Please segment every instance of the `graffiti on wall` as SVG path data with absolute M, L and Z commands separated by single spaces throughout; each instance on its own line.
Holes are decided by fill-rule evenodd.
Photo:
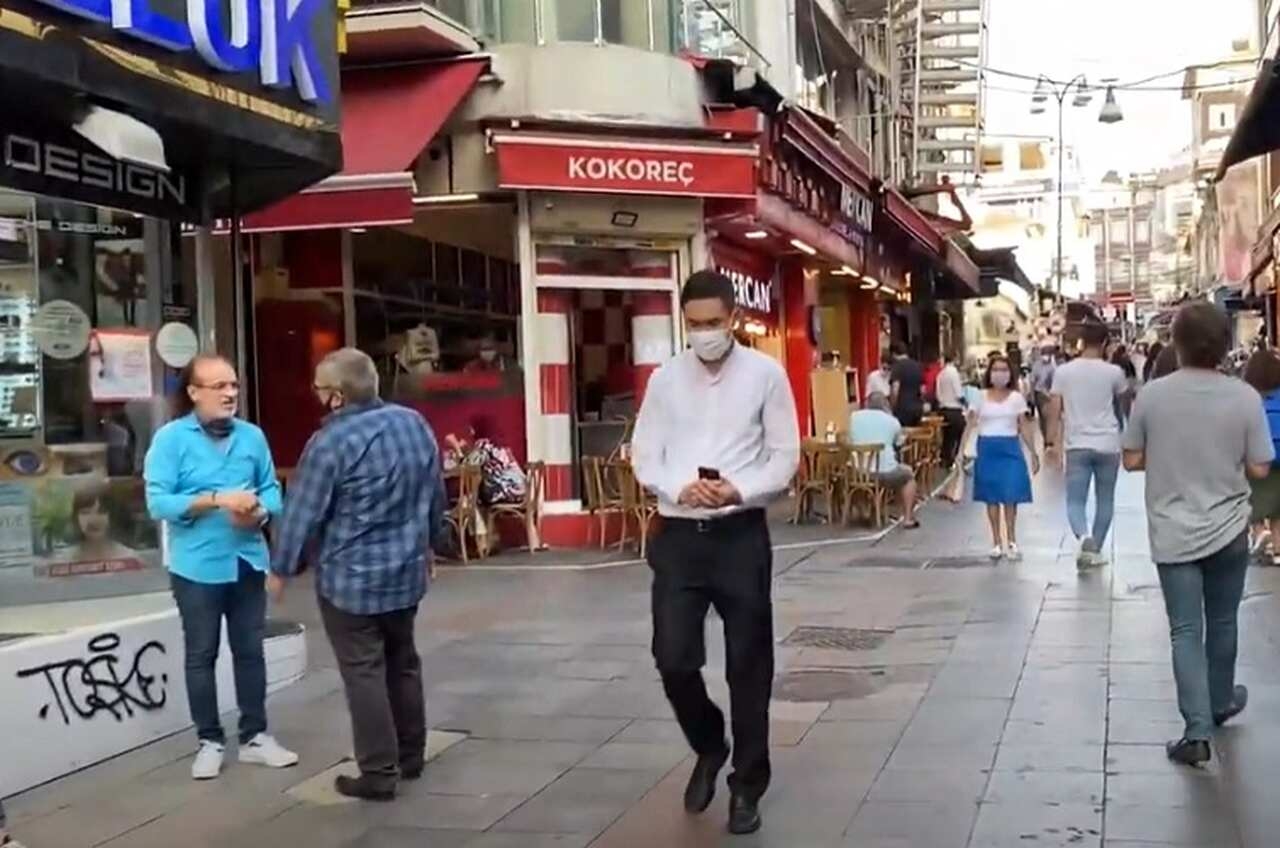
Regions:
M 37 712 L 42 720 L 48 720 L 55 709 L 63 724 L 70 725 L 74 719 L 89 721 L 104 712 L 119 722 L 134 716 L 136 711 L 149 712 L 163 709 L 167 700 L 168 674 L 164 672 L 157 674 L 148 672 L 148 661 L 159 662 L 167 652 L 164 644 L 156 640 L 147 641 L 130 656 L 120 652 L 121 636 L 109 631 L 88 640 L 86 654 L 17 670 L 18 679 L 42 678 L 48 691 L 47 699 Z

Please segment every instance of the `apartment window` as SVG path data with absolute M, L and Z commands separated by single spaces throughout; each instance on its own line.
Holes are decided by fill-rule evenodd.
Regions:
M 1232 131 L 1236 122 L 1236 105 L 1232 103 L 1213 103 L 1208 106 L 1209 130 L 1212 133 Z
M 1089 236 L 1095 246 L 1101 247 L 1103 240 L 1103 228 L 1101 222 L 1095 222 L 1089 225 Z
M 1003 168 L 1003 148 L 999 145 L 983 145 L 981 149 L 981 158 L 982 170 L 985 172 L 1000 172 Z
M 1128 228 L 1128 221 L 1124 218 L 1112 218 L 1109 222 L 1109 241 L 1113 244 L 1127 244 L 1129 239 Z
M 1150 222 L 1143 220 L 1135 221 L 1135 227 L 1134 240 L 1136 244 L 1149 244 L 1151 236 Z
M 1019 145 L 1020 168 L 1024 171 L 1028 171 L 1041 170 L 1045 168 L 1045 158 L 1041 147 L 1037 144 L 1028 144 L 1024 143 Z
M 546 40 L 566 42 L 594 42 L 597 37 L 599 3 L 595 0 L 543 0 L 543 25 Z

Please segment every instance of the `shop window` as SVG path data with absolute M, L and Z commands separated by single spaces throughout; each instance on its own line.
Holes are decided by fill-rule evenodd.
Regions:
M 614 280 L 652 281 L 652 285 L 646 287 L 665 288 L 670 286 L 674 277 L 673 254 L 663 251 L 606 247 L 592 247 L 544 244 L 536 247 L 536 273 L 539 278 L 551 278 L 549 284 L 564 287 L 611 287 Z
M 0 582 L 0 605 L 83 599 L 161 589 L 168 583 L 160 561 L 158 527 L 147 517 L 141 475 L 144 456 L 155 430 L 169 418 L 165 396 L 184 361 L 172 347 L 157 348 L 152 338 L 166 317 L 193 324 L 193 304 L 170 301 L 182 287 L 161 288 L 163 280 L 171 280 L 172 230 L 167 224 L 126 213 L 12 193 L 0 193 L 0 454 Z

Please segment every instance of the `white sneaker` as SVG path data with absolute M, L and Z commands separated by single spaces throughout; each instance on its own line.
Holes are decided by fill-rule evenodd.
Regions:
M 998 544 L 991 549 L 989 553 L 990 560 L 999 561 L 1004 555 L 1004 551 Z
M 1020 561 L 1022 557 L 1021 551 L 1016 543 L 1009 543 L 1005 553 L 1006 557 L 1011 561 Z
M 297 754 L 283 747 L 271 735 L 260 733 L 250 741 L 241 745 L 239 749 L 239 761 L 243 763 L 262 765 L 273 768 L 284 768 L 296 765 L 300 759 Z
M 205 780 L 214 779 L 219 776 L 223 763 L 225 749 L 224 745 L 208 740 L 201 740 L 199 748 L 192 766 L 192 778 L 196 780 Z

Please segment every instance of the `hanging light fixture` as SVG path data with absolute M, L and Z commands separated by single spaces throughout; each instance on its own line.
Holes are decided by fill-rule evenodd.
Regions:
M 1113 124 L 1122 121 L 1124 117 L 1121 107 L 1118 105 L 1114 91 L 1114 86 L 1108 84 L 1106 91 L 1105 100 L 1098 117 L 1099 122 L 1106 124 Z
M 1046 92 L 1045 81 L 1044 76 L 1037 80 L 1032 96 L 1032 104 L 1043 104 L 1047 102 L 1048 96 Z
M 1092 90 L 1089 85 L 1086 78 L 1082 76 L 1076 88 L 1076 93 L 1072 102 L 1072 107 L 1083 107 L 1089 105 L 1092 99 Z

